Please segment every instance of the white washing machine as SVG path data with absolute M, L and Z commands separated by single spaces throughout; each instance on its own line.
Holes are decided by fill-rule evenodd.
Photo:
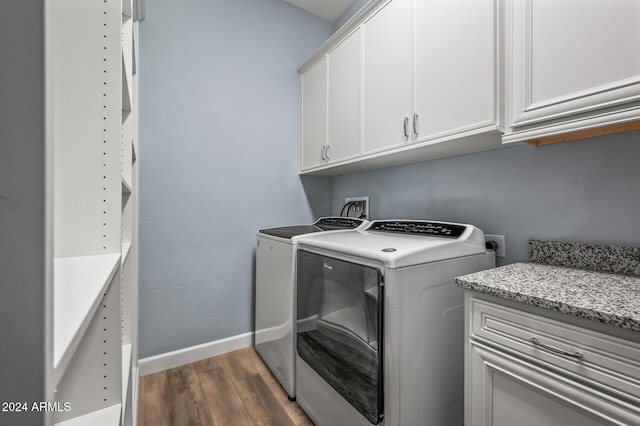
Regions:
M 494 253 L 486 250 L 483 232 L 472 225 L 427 221 L 392 220 L 372 222 L 366 230 L 341 233 L 307 235 L 298 240 L 297 262 L 296 399 L 317 425 L 443 425 L 463 425 L 464 361 L 464 291 L 454 285 L 454 277 L 495 267 Z
M 325 217 L 318 220 L 313 224 L 281 227 L 259 230 L 257 236 L 256 265 L 255 331 L 255 345 L 256 349 L 283 387 L 291 400 L 295 400 L 295 348 L 294 344 L 295 334 L 294 322 L 295 308 L 295 265 L 297 242 L 300 236 L 316 233 L 325 233 L 342 232 L 366 227 L 370 222 L 361 219 L 342 217 Z

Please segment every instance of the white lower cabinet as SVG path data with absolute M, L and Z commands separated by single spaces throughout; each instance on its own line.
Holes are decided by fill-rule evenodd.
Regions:
M 468 293 L 466 299 L 468 315 L 465 378 L 465 424 L 475 426 L 492 425 L 496 426 L 609 425 L 640 425 L 640 344 L 606 334 L 514 308 L 516 304 L 508 307 Z
M 610 397 L 604 390 L 593 389 L 577 381 L 571 380 L 555 372 L 478 343 L 471 343 L 472 380 L 470 417 L 464 424 L 476 426 L 484 425 L 505 426 L 547 426 L 570 425 L 591 426 L 607 424 L 626 425 L 638 424 L 638 413 L 633 412 L 627 401 Z

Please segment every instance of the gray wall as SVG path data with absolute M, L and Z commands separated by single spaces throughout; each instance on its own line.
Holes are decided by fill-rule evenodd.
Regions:
M 329 203 L 329 179 L 298 178 L 299 161 L 300 101 L 298 66 L 332 34 L 332 25 L 280 0 L 193 0 L 186 2 L 157 0 L 146 4 L 146 19 L 140 24 L 140 217 L 139 242 L 140 246 L 139 329 L 141 358 L 248 332 L 253 329 L 254 262 L 255 233 L 260 228 L 309 222 L 316 216 L 327 214 Z
M 5 2 L 0 13 L 0 56 L 2 63 L 0 67 L 0 286 L 2 293 L 0 300 L 0 334 L 1 338 L 0 361 L 0 402 L 26 402 L 43 401 L 52 395 L 45 395 L 45 364 L 47 349 L 45 338 L 45 253 L 47 241 L 45 237 L 45 173 L 44 46 L 44 2 L 40 1 Z M 0 424 L 23 425 L 43 424 L 45 416 L 42 412 L 0 412 Z
M 522 145 L 486 152 L 332 178 L 332 210 L 340 209 L 347 196 L 370 196 L 372 218 L 405 218 L 453 221 L 475 224 L 486 233 L 506 235 L 506 259 L 498 259 L 500 264 L 527 260 L 527 240 L 538 239 L 640 246 L 640 131 L 540 147 Z
M 640 246 L 640 168 L 636 167 L 640 155 L 639 132 L 535 148 L 522 145 L 494 151 L 333 178 L 299 177 L 299 79 L 295 69 L 328 38 L 334 29 L 331 25 L 281 0 L 193 0 L 186 2 L 159 0 L 147 3 L 146 20 L 140 25 L 140 292 L 139 321 L 141 358 L 248 332 L 253 329 L 255 233 L 260 228 L 309 222 L 315 217 L 339 212 L 346 196 L 370 195 L 373 218 L 423 218 L 474 223 L 488 233 L 507 235 L 507 258 L 499 263 L 525 260 L 527 239 L 534 238 Z M 335 30 L 367 2 L 359 0 L 336 22 Z

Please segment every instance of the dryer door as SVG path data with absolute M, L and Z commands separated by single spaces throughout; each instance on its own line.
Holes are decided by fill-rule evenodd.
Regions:
M 382 333 L 383 295 L 382 274 L 379 269 L 305 251 L 297 250 L 297 351 L 300 357 L 346 400 L 373 424 L 378 424 L 383 416 L 383 374 L 382 369 L 383 337 Z

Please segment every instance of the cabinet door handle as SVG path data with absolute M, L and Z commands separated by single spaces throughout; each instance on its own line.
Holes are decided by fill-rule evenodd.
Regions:
M 578 352 L 569 352 L 547 345 L 540 343 L 537 338 L 529 338 L 528 341 L 533 344 L 551 352 L 557 354 L 569 357 L 580 360 L 582 359 L 582 354 Z
M 324 161 L 327 159 L 326 156 L 326 145 L 321 147 L 321 160 Z
M 329 152 L 330 146 L 331 145 L 326 145 L 325 152 L 325 156 L 327 161 L 330 160 Z
M 418 114 L 416 113 L 414 113 L 413 118 L 413 129 L 414 137 L 416 137 L 417 139 L 418 133 Z
M 405 138 L 408 138 L 409 136 L 408 132 L 408 128 L 409 118 L 408 117 L 404 117 L 404 134 Z

